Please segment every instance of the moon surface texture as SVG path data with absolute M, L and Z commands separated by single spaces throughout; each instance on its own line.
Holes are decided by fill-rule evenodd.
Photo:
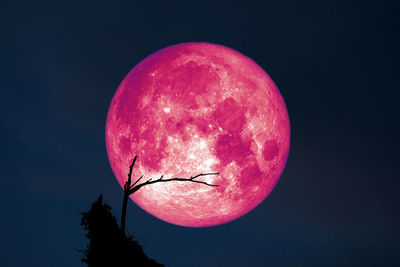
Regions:
M 131 196 L 134 202 L 149 213 L 160 219 L 173 224 L 192 227 L 204 227 L 222 224 L 234 220 L 250 211 L 266 198 L 278 181 L 286 163 L 289 149 L 290 135 L 290 126 L 287 110 L 283 99 L 278 89 L 266 72 L 251 59 L 236 51 L 224 46 L 207 43 L 184 43 L 165 48 L 150 55 L 133 68 L 121 83 L 112 100 L 108 113 L 106 125 L 106 143 L 109 160 L 113 171 L 120 185 L 125 185 L 130 165 L 134 156 L 138 156 L 133 172 L 132 181 L 144 174 L 143 182 L 151 178 L 156 179 L 162 175 L 166 178 L 180 177 L 189 178 L 201 173 L 217 172 L 220 174 L 196 178 L 219 187 L 213 187 L 198 183 L 179 181 L 157 183 L 143 187 Z

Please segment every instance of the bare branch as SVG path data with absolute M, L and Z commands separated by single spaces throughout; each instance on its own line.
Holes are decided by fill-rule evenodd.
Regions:
M 122 209 L 121 218 L 121 229 L 124 234 L 125 234 L 125 221 L 126 215 L 127 203 L 129 196 L 129 190 L 132 188 L 131 183 L 131 179 L 133 168 L 135 164 L 137 157 L 136 155 L 133 160 L 131 165 L 129 167 L 128 179 L 124 186 L 124 197 Z M 138 182 L 137 180 L 135 183 Z
M 167 179 L 163 179 L 164 175 L 163 175 L 158 179 L 154 180 L 150 179 L 145 182 L 130 188 L 131 189 L 127 192 L 130 194 L 132 194 L 137 191 L 142 187 L 148 185 L 162 182 L 181 181 L 191 182 L 196 183 L 198 183 L 210 186 L 216 187 L 219 185 L 210 184 L 206 182 L 202 181 L 195 180 L 196 178 L 204 176 L 214 175 L 218 175 L 220 173 L 202 173 L 195 176 L 191 176 L 190 178 L 182 178 L 176 177 Z
M 153 178 L 151 178 L 145 182 L 140 184 L 137 183 L 143 178 L 143 175 L 141 176 L 132 184 L 131 180 L 132 176 L 133 168 L 135 164 L 137 157 L 136 155 L 133 160 L 131 165 L 129 167 L 128 179 L 124 186 L 124 190 L 128 196 L 129 195 L 130 195 L 137 191 L 144 186 L 156 183 L 163 182 L 180 181 L 184 181 L 202 184 L 215 187 L 219 185 L 216 185 L 212 184 L 202 181 L 195 180 L 196 178 L 204 176 L 214 175 L 218 175 L 220 173 L 204 173 L 198 174 L 189 178 L 183 178 L 177 177 L 166 179 L 164 179 L 164 175 L 161 175 L 161 177 L 157 179 L 153 180 Z
M 144 183 L 138 184 L 138 183 L 143 177 L 143 175 L 141 176 L 132 184 L 132 176 L 133 168 L 136 162 L 137 156 L 135 156 L 132 163 L 129 167 L 128 179 L 124 186 L 124 196 L 121 217 L 121 230 L 125 235 L 125 222 L 127 206 L 128 199 L 130 195 L 137 191 L 144 186 L 148 185 L 162 182 L 181 181 L 192 182 L 214 187 L 219 185 L 210 184 L 206 182 L 202 181 L 195 180 L 196 178 L 204 176 L 213 175 L 217 175 L 220 173 L 203 173 L 193 176 L 189 178 L 181 178 L 177 177 L 173 178 L 165 179 L 163 174 L 160 178 L 154 180 L 151 178 Z

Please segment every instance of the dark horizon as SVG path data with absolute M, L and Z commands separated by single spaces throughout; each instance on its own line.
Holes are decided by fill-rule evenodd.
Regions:
M 5 217 L 0 221 L 0 266 L 83 266 L 78 249 L 83 249 L 87 242 L 80 224 L 80 212 L 87 211 L 101 193 L 115 216 L 120 218 L 123 193 L 112 172 L 107 157 L 104 137 L 106 114 L 114 92 L 127 73 L 141 60 L 155 51 L 177 43 L 202 41 L 225 45 L 243 53 L 264 68 L 277 85 L 286 103 L 291 124 L 291 147 L 286 167 L 275 189 L 261 204 L 248 214 L 230 223 L 208 228 L 187 228 L 166 223 L 150 215 L 129 200 L 126 225 L 128 232 L 133 233 L 149 257 L 168 266 L 394 266 L 400 265 L 398 240 L 400 236 L 399 189 L 397 156 L 399 147 L 397 117 L 399 57 L 399 4 L 395 1 L 378 2 L 372 1 L 332 1 L 218 2 L 166 3 L 122 1 L 107 2 L 49 1 L 7 1 L 0 2 L 2 77 L 1 131 L 4 149 L 1 158 L 1 208 Z

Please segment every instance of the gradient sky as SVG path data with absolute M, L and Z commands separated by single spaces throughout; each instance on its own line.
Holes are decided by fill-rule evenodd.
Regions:
M 216 227 L 200 229 L 180 227 L 163 222 L 151 216 L 130 202 L 128 209 L 127 228 L 140 242 L 149 256 L 169 266 L 399 266 L 400 235 L 398 139 L 399 59 L 399 5 L 394 1 L 249 1 L 204 1 L 175 3 L 168 1 L 29 1 L 3 0 L 0 4 L 1 129 L 0 208 L 0 266 L 82 266 L 77 249 L 83 249 L 87 241 L 80 226 L 80 212 L 87 210 L 101 192 L 119 218 L 123 194 L 111 171 L 106 154 L 104 132 L 107 109 L 115 90 L 126 74 L 142 59 L 153 52 L 169 45 L 189 41 L 206 41 L 231 47 L 252 58 L 268 72 L 279 88 L 287 104 L 292 126 L 291 149 L 285 171 L 271 195 L 253 211 L 236 221 Z

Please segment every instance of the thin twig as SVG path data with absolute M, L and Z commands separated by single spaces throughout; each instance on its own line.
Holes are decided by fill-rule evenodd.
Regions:
M 134 187 L 144 176 L 143 175 L 137 179 L 130 187 L 130 189 Z
M 131 165 L 129 167 L 128 179 L 124 186 L 124 190 L 126 190 L 130 189 L 131 185 L 131 179 L 133 168 L 135 164 L 137 157 L 136 155 L 133 160 Z M 138 182 L 137 180 L 136 182 Z

